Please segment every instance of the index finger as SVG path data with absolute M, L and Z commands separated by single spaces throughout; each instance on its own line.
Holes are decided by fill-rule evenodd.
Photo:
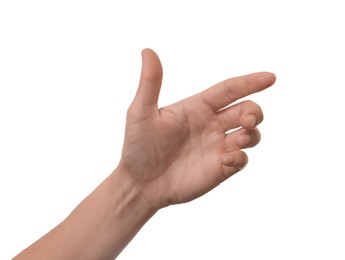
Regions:
M 276 78 L 274 74 L 269 72 L 259 72 L 229 79 L 221 82 L 207 89 L 199 94 L 204 102 L 214 110 L 216 111 L 230 104 L 239 99 L 254 93 L 259 92 L 269 87 L 274 84 Z

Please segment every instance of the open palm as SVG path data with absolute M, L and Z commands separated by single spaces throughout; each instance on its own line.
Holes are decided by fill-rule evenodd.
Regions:
M 264 119 L 260 107 L 251 101 L 246 101 L 230 106 L 233 102 L 248 95 L 262 90 L 272 85 L 276 77 L 270 73 L 257 73 L 226 80 L 198 94 L 166 107 L 158 108 L 157 103 L 162 80 L 162 68 L 158 57 L 151 49 L 147 49 L 142 52 L 143 60 L 141 78 L 136 96 L 128 110 L 125 137 L 121 161 L 119 165 L 130 178 L 151 206 L 156 209 L 173 204 L 186 202 L 196 198 L 207 192 L 244 167 L 247 162 L 247 156 L 241 149 L 255 146 L 260 140 L 260 134 L 256 126 Z

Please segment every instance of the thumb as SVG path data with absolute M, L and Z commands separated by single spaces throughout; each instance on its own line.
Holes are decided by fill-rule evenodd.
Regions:
M 144 49 L 142 52 L 142 67 L 139 85 L 137 91 L 134 101 L 137 105 L 142 106 L 150 106 L 154 105 L 157 106 L 160 91 L 162 82 L 163 72 L 162 66 L 158 56 L 153 50 L 149 49 Z

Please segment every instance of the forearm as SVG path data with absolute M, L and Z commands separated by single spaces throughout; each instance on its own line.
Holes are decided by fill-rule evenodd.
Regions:
M 150 209 L 141 198 L 140 194 L 133 186 L 128 178 L 117 168 L 113 173 L 86 198 L 77 207 L 63 222 L 47 234 L 14 258 L 15 260 L 26 259 L 102 259 L 114 259 L 124 248 L 146 222 L 155 212 Z

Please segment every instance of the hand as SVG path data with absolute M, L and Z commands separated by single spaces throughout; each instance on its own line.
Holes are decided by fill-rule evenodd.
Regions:
M 252 147 L 260 142 L 260 133 L 256 127 L 263 119 L 263 115 L 259 106 L 253 102 L 246 101 L 230 106 L 233 102 L 250 94 L 261 91 L 275 83 L 275 75 L 266 72 L 252 74 L 226 80 L 198 94 L 163 108 L 158 109 L 157 104 L 162 81 L 162 67 L 158 57 L 151 49 L 145 49 L 142 53 L 143 64 L 139 86 L 135 97 L 128 110 L 125 137 L 122 155 L 119 166 L 124 174 L 128 176 L 150 206 L 155 210 L 173 204 L 186 202 L 194 199 L 209 191 L 231 176 L 245 167 L 248 159 L 242 149 Z

